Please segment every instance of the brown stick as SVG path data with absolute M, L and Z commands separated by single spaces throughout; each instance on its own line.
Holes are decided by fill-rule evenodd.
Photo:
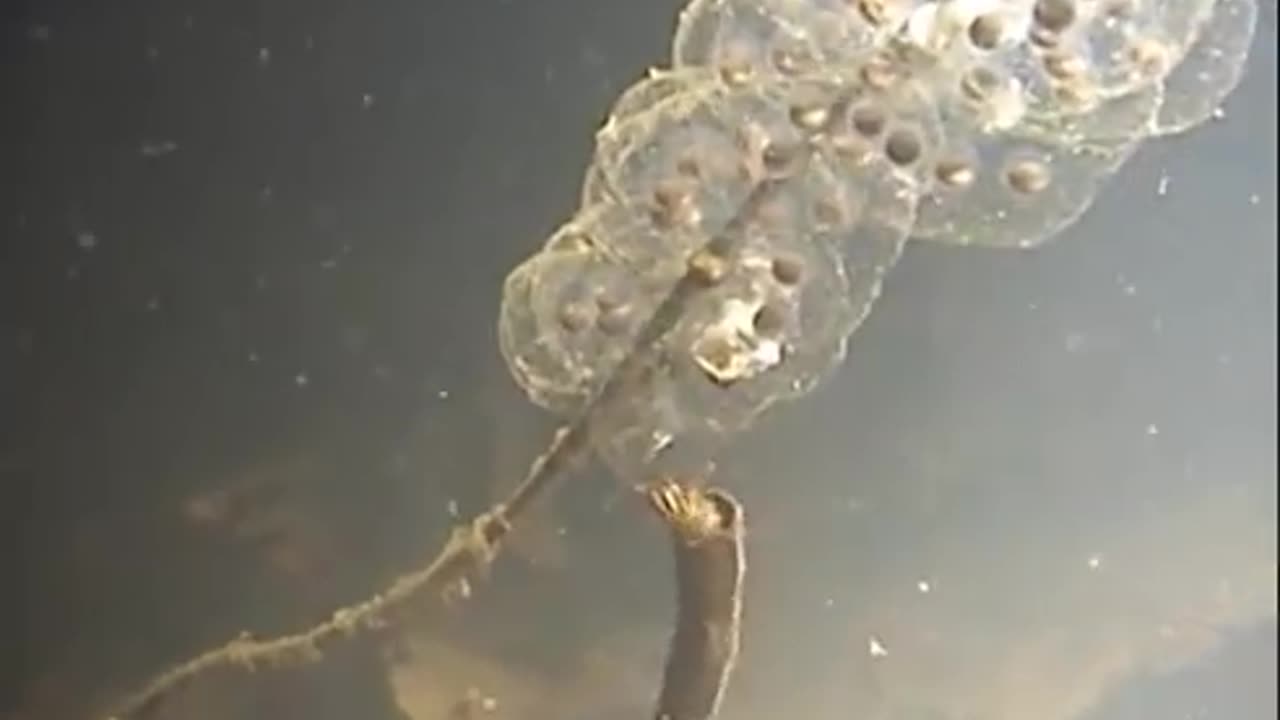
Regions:
M 254 640 L 246 633 L 222 646 L 199 655 L 158 675 L 142 689 L 122 701 L 107 720 L 141 717 L 154 710 L 161 701 L 201 674 L 219 668 L 239 668 L 250 671 L 259 667 L 278 668 L 304 664 L 322 659 L 322 650 L 336 640 L 385 626 L 388 614 L 429 588 L 448 595 L 451 584 L 465 595 L 467 577 L 489 565 L 496 551 L 496 540 L 506 532 L 506 526 L 500 515 L 486 513 L 468 524 L 456 527 L 438 557 L 428 566 L 399 577 L 382 592 L 365 601 L 339 609 L 327 620 L 303 632 L 268 640 Z
M 468 579 L 486 570 L 498 552 L 500 542 L 537 499 L 547 494 L 591 449 L 592 431 L 635 392 L 642 392 L 649 373 L 661 365 L 661 339 L 677 324 L 689 302 L 716 280 L 707 276 L 708 258 L 728 264 L 743 244 L 747 229 L 762 205 L 785 184 L 786 177 L 776 176 L 758 182 L 727 226 L 691 257 L 688 268 L 634 339 L 632 349 L 574 421 L 558 431 L 546 451 L 533 462 L 523 481 L 506 500 L 466 524 L 455 527 L 443 550 L 427 566 L 397 578 L 386 590 L 368 600 L 337 610 L 331 618 L 302 633 L 259 642 L 245 635 L 163 672 L 105 716 L 110 720 L 144 717 L 163 699 L 199 675 L 221 667 L 282 667 L 317 661 L 322 658 L 321 649 L 334 640 L 386 625 L 390 611 L 429 591 L 440 594 L 468 589 Z
M 734 497 L 721 489 L 702 489 L 666 480 L 647 492 L 650 503 L 670 528 L 676 567 L 677 585 L 677 610 L 675 631 L 671 639 L 655 716 L 656 720 L 709 720 L 716 715 L 738 654 L 741 622 L 743 577 L 745 570 L 744 538 L 745 518 L 742 506 Z

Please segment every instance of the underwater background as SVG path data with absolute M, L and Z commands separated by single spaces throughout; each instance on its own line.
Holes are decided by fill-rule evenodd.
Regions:
M 5 4 L 0 85 L 9 126 L 0 153 L 0 521 L 8 533 L 0 606 L 0 718 L 28 720 L 82 719 L 166 666 L 248 630 L 262 636 L 301 630 L 433 556 L 452 523 L 482 510 L 512 485 L 557 425 L 509 379 L 494 337 L 503 277 L 574 209 L 593 137 L 615 95 L 666 55 L 679 2 L 473 0 L 467 3 L 31 1 Z M 1148 145 L 1109 183 L 1085 217 L 1044 248 L 1022 254 L 910 243 L 841 367 L 818 392 L 773 410 L 723 454 L 716 475 L 749 509 L 744 648 L 721 716 L 727 720 L 864 717 L 891 720 L 1124 720 L 1160 717 L 1247 720 L 1276 714 L 1276 40 L 1273 7 L 1264 9 L 1245 79 L 1216 122 Z M 595 466 L 565 486 L 516 537 L 470 600 L 445 608 L 426 606 L 389 641 L 355 640 L 313 667 L 200 681 L 165 710 L 173 718 L 447 718 L 470 691 L 498 702 L 483 718 L 606 720 L 645 716 L 656 690 L 673 608 L 670 561 L 659 527 L 608 471 Z

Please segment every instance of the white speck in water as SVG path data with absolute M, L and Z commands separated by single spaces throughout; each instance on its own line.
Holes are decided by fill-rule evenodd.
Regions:
M 295 375 L 294 380 L 295 384 L 299 387 L 306 387 L 309 383 L 309 376 L 304 372 L 300 372 Z
M 464 577 L 451 586 L 450 591 L 447 596 L 451 596 L 455 599 L 468 599 L 471 595 L 471 586 L 469 580 Z
M 1157 315 L 1153 319 L 1151 324 L 1152 330 L 1155 334 L 1162 334 L 1164 327 L 1164 321 L 1162 316 Z
M 371 108 L 375 101 L 375 96 L 370 93 L 364 93 L 361 99 L 362 107 L 365 109 Z
M 153 312 L 159 309 L 160 305 L 160 299 L 156 296 L 152 296 L 146 301 L 145 309 L 150 312 Z
M 271 50 L 267 47 L 262 47 L 258 49 L 257 58 L 259 64 L 264 66 L 270 63 L 271 59 Z
M 1067 335 L 1064 340 L 1064 347 L 1068 353 L 1075 354 L 1084 350 L 1086 342 L 1086 338 L 1083 333 L 1073 332 Z
M 99 241 L 98 237 L 93 231 L 83 230 L 76 234 L 76 243 L 79 248 L 87 251 L 92 250 L 98 245 Z
M 1089 557 L 1087 562 L 1088 566 L 1091 570 L 1097 570 L 1101 567 L 1102 561 L 1102 556 L 1099 554 L 1094 554 Z
M 931 591 L 932 587 L 929 581 L 921 579 L 923 580 L 918 581 L 916 586 L 918 591 L 922 594 L 927 594 Z
M 644 455 L 646 463 L 651 463 L 662 453 L 668 449 L 674 443 L 674 437 L 672 434 L 660 431 L 653 431 L 650 435 L 650 440 L 649 445 Z
M 1033 312 L 1039 310 L 1039 306 L 1036 302 L 1028 303 L 1028 310 L 1033 311 Z
M 1156 436 L 1161 432 L 1156 424 L 1152 423 L 1146 427 L 1146 434 L 1149 436 Z
M 473 714 L 471 711 L 477 709 L 485 713 L 491 713 L 497 710 L 498 706 L 498 700 L 483 693 L 477 688 L 473 687 L 469 687 L 466 691 L 466 697 L 461 706 L 467 709 L 462 713 L 469 717 Z
M 1254 194 L 1249 195 L 1249 203 L 1252 205 L 1258 205 L 1261 200 L 1260 195 Z
M 825 608 L 830 608 L 834 607 L 835 603 L 833 598 L 828 597 L 824 600 L 823 604 Z
M 449 391 L 446 389 L 442 389 L 437 392 L 437 397 L 443 400 L 449 398 Z
M 261 358 L 256 351 L 250 351 L 247 356 L 248 362 L 252 364 L 257 364 Z
M 871 657 L 876 658 L 885 657 L 889 654 L 887 648 L 881 640 L 874 635 L 868 636 L 868 652 Z
M 1125 295 L 1131 296 L 1135 296 L 1138 291 L 1137 286 L 1128 279 L 1125 275 L 1119 274 L 1116 278 L 1116 283 L 1122 290 Z
M 178 148 L 177 143 L 171 140 L 143 140 L 139 146 L 139 154 L 145 157 L 157 157 L 169 154 L 175 152 Z
M 1226 115 L 1225 109 L 1220 106 L 1215 108 L 1212 112 L 1212 117 L 1216 120 L 1220 120 L 1225 119 Z
M 1158 182 L 1157 191 L 1157 195 L 1162 196 L 1167 195 L 1169 189 L 1170 177 L 1166 174 L 1162 174 Z

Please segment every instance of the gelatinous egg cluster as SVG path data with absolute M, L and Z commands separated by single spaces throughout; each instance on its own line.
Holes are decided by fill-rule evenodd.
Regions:
M 910 88 L 911 107 L 903 107 L 892 93 L 868 93 L 855 134 L 886 154 L 906 148 L 919 170 L 919 213 L 911 236 L 950 243 L 1029 247 L 1049 239 L 1085 211 L 1104 179 L 1118 168 L 1145 138 L 1186 130 L 1206 120 L 1238 82 L 1257 19 L 1253 0 L 705 0 L 694 0 L 682 14 L 675 41 L 674 66 L 680 69 L 718 67 L 756 74 L 766 84 L 776 77 L 817 73 L 875 87 Z
M 559 412 L 578 411 L 634 346 L 635 335 L 680 279 L 694 273 L 706 281 L 659 343 L 644 395 L 607 432 L 639 435 L 642 448 L 688 434 L 728 436 L 774 401 L 806 392 L 843 358 L 846 340 L 866 315 L 907 239 L 996 247 L 1032 247 L 1051 238 L 1083 213 L 1107 180 L 1146 138 L 1185 130 L 1206 120 L 1239 80 L 1256 19 L 1255 0 L 693 0 L 680 16 L 670 70 L 655 71 L 621 95 L 597 138 L 578 213 L 507 278 L 499 326 L 500 344 L 514 376 L 535 402 Z M 699 252 L 709 239 L 735 223 L 742 225 L 743 245 L 729 260 Z M 764 179 L 782 177 L 786 183 L 744 219 L 744 201 Z

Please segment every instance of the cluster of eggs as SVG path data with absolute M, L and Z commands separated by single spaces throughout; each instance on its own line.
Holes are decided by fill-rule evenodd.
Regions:
M 652 72 L 623 93 L 600 131 L 577 213 L 507 277 L 499 323 L 500 346 L 514 377 L 536 403 L 564 414 L 579 411 L 636 345 L 637 334 L 682 279 L 697 272 L 704 280 L 650 349 L 657 365 L 600 436 L 622 462 L 635 462 L 678 436 L 711 443 L 742 428 L 771 403 L 809 391 L 844 355 L 846 342 L 871 307 L 907 239 L 995 247 L 1031 247 L 1052 238 L 1084 212 L 1107 180 L 1147 138 L 1190 128 L 1208 119 L 1239 80 L 1256 19 L 1254 0 L 693 0 L 680 16 L 670 69 Z M 739 235 L 737 251 L 708 270 L 701 248 L 728 228 Z M 747 202 L 767 179 L 774 184 L 764 201 Z

